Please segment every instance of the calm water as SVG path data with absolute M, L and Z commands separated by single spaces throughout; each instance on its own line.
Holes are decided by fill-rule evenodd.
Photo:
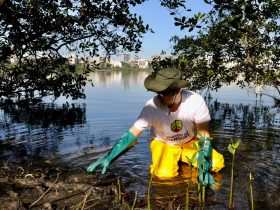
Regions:
M 56 105 L 42 104 L 32 108 L 22 108 L 16 107 L 1 109 L 0 114 L 0 161 L 28 159 L 41 157 L 50 160 L 55 164 L 63 164 L 74 167 L 85 167 L 91 162 L 104 155 L 118 139 L 132 124 L 140 112 L 143 105 L 154 94 L 145 90 L 143 86 L 143 80 L 149 74 L 145 72 L 117 72 L 99 71 L 91 75 L 95 87 L 87 86 L 85 90 L 87 96 L 86 100 L 70 101 L 65 105 L 65 99 L 61 98 L 57 100 Z M 236 154 L 234 199 L 236 209 L 249 209 L 249 172 L 251 172 L 254 178 L 253 186 L 256 209 L 278 209 L 280 202 L 279 196 L 280 190 L 280 180 L 279 176 L 280 166 L 280 109 L 272 107 L 273 103 L 272 99 L 264 96 L 258 97 L 248 88 L 241 89 L 234 86 L 227 86 L 216 92 L 211 92 L 206 99 L 213 119 L 211 125 L 214 140 L 213 145 L 225 156 L 226 168 L 216 175 L 217 183 L 216 189 L 208 191 L 208 198 L 213 204 L 208 209 L 226 209 L 229 195 L 231 160 L 231 155 L 226 149 L 231 139 L 241 139 L 241 144 Z M 109 167 L 108 173 L 116 174 L 131 181 L 129 189 L 136 190 L 142 195 L 146 193 L 149 179 L 148 173 L 150 164 L 149 135 L 149 129 L 138 139 L 138 144 L 118 159 Z M 185 179 L 177 179 L 171 182 L 161 183 L 155 183 L 153 190 L 158 199 L 168 200 L 166 195 L 179 196 L 185 192 Z M 277 94 L 272 90 L 266 88 L 266 93 Z

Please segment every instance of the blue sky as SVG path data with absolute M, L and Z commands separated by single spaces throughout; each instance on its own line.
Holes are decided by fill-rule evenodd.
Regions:
M 162 50 L 167 51 L 165 52 L 170 53 L 171 49 L 171 44 L 169 41 L 172 36 L 177 35 L 179 36 L 190 35 L 187 30 L 183 31 L 180 30 L 179 27 L 175 27 L 173 17 L 169 13 L 167 9 L 161 6 L 159 0 L 150 0 L 141 5 L 137 5 L 132 11 L 142 16 L 143 20 L 145 24 L 149 24 L 155 33 L 144 34 L 143 41 L 142 51 L 139 53 L 139 57 L 149 59 L 151 56 L 160 54 Z M 206 4 L 203 0 L 187 0 L 186 7 L 191 9 L 192 11 L 185 14 L 191 14 L 201 12 L 206 12 L 210 10 L 210 6 Z

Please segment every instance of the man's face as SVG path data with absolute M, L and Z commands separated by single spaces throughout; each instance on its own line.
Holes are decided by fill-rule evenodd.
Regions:
M 180 91 L 178 90 L 171 90 L 167 91 L 159 92 L 157 94 L 158 98 L 162 104 L 163 104 L 170 108 L 171 107 L 174 105 L 177 93 Z

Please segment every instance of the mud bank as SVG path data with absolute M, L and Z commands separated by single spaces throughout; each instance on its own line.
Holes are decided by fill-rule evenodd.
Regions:
M 134 204 L 134 209 L 145 209 L 147 205 L 145 197 L 135 199 L 135 191 L 125 191 L 126 185 L 130 184 L 122 181 L 116 176 L 110 175 L 102 175 L 95 173 L 88 174 L 82 169 L 75 169 L 56 167 L 47 164 L 29 163 L 16 163 L 6 162 L 0 164 L 0 209 L 6 210 L 23 209 L 94 209 L 99 210 L 118 209 L 131 209 Z

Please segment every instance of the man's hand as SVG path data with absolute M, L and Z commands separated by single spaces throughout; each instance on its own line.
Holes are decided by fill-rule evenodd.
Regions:
M 95 170 L 96 167 L 100 165 L 101 166 L 103 166 L 102 173 L 103 175 L 106 172 L 107 168 L 108 167 L 110 162 L 106 157 L 106 156 L 99 159 L 95 162 L 91 164 L 91 165 L 87 167 L 86 171 L 89 172 L 93 172 L 91 171 Z
M 137 138 L 131 131 L 127 131 L 120 139 L 119 141 L 115 143 L 110 151 L 103 157 L 99 159 L 95 162 L 90 165 L 86 170 L 88 171 L 86 172 L 92 172 L 96 167 L 100 165 L 103 166 L 102 173 L 103 174 L 105 173 L 111 161 L 117 157 L 129 147 L 133 145 L 133 143 L 137 142 Z

